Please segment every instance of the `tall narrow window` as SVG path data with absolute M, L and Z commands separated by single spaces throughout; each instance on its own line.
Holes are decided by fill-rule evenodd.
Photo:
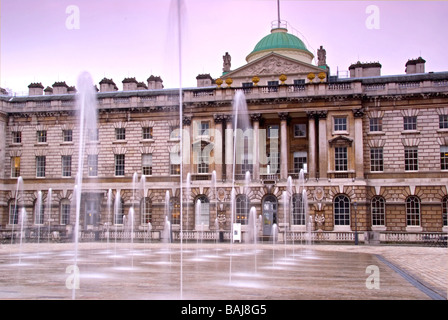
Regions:
M 375 226 L 384 226 L 385 224 L 385 202 L 384 198 L 379 196 L 376 196 L 372 198 L 371 203 L 371 209 L 372 225 Z
M 418 197 L 414 196 L 409 196 L 406 200 L 406 216 L 407 226 L 420 226 L 420 201 Z
M 70 177 L 71 175 L 72 157 L 71 155 L 64 155 L 66 156 L 62 156 L 62 176 L 65 177 Z
M 46 157 L 44 156 L 36 156 L 36 177 L 45 177 L 46 161 Z
M 181 165 L 180 153 L 178 152 L 170 152 L 170 175 L 180 175 L 180 163 Z
M 178 197 L 172 197 L 171 199 L 170 197 L 170 202 L 169 207 L 170 205 L 170 211 L 171 225 L 179 225 L 180 223 L 180 202 Z
M 405 170 L 408 171 L 417 171 L 418 169 L 418 148 L 416 147 L 405 147 Z
M 9 222 L 7 222 L 11 225 L 14 224 L 18 224 L 19 216 L 19 207 L 15 199 L 11 199 L 10 203 L 9 204 Z
M 440 156 L 441 170 L 448 170 L 448 146 L 441 146 L 440 149 Z
M 292 202 L 292 224 L 297 225 L 305 225 L 305 217 L 306 219 L 305 212 L 306 214 L 305 202 L 303 201 L 302 194 L 298 193 L 297 193 L 293 195 Z
M 350 225 L 350 201 L 348 197 L 344 195 L 339 195 L 335 197 L 333 205 L 334 209 L 334 221 L 336 226 L 341 226 L 345 225 L 346 226 Z
M 195 205 L 195 210 L 196 216 L 195 221 L 196 229 L 202 230 L 203 227 L 208 227 L 209 225 L 209 208 L 209 199 L 204 195 L 202 195 L 197 198 Z
M 114 213 L 114 224 L 117 225 L 122 225 L 123 223 L 123 219 L 125 211 L 124 208 L 124 203 L 123 199 L 120 199 L 119 202 L 117 210 Z
M 21 158 L 17 156 L 15 157 L 11 157 L 11 176 L 12 178 L 16 178 L 20 176 L 20 162 Z
M 348 169 L 348 162 L 347 151 L 347 147 L 335 147 L 335 171 L 347 171 Z
M 39 206 L 39 200 L 36 200 L 34 206 L 34 224 L 39 225 L 45 224 L 44 223 L 44 214 L 45 214 L 44 210 L 45 208 L 44 203 L 45 202 L 41 201 Z
M 152 154 L 142 154 L 142 174 L 146 176 L 148 176 L 152 175 Z
M 445 196 L 442 200 L 442 214 L 443 226 L 448 226 L 447 218 L 448 214 L 448 196 Z
M 247 196 L 243 194 L 241 194 L 236 197 L 235 209 L 236 211 L 236 223 L 240 223 L 244 225 L 248 224 L 250 206 L 250 202 Z
M 379 147 L 380 148 L 371 148 L 370 151 L 370 171 L 373 172 L 379 172 L 383 171 L 383 148 Z
M 439 129 L 448 129 L 448 115 L 439 115 Z
M 92 154 L 94 155 L 89 155 L 87 156 L 88 168 L 88 176 L 90 177 L 94 177 L 98 176 L 98 155 L 96 154 Z
M 141 219 L 141 223 L 144 224 L 152 223 L 152 203 L 149 197 L 146 197 L 141 200 L 140 205 Z
M 71 205 L 69 200 L 67 199 L 62 199 L 60 203 L 60 221 L 61 225 L 66 225 L 70 224 L 70 217 Z
M 125 174 L 125 155 L 123 154 L 116 154 L 115 157 L 115 176 L 124 176 Z

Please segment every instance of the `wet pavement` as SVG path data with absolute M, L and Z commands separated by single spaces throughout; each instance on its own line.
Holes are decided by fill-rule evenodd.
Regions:
M 81 243 L 75 260 L 75 244 L 9 244 L 0 246 L 0 299 L 130 299 L 253 300 L 293 300 L 308 299 L 317 300 L 336 299 L 340 300 L 353 299 L 369 300 L 374 299 L 446 299 L 448 283 L 448 249 L 442 248 L 399 246 L 305 245 L 264 244 L 250 245 L 243 244 L 187 243 L 179 244 L 145 243 Z

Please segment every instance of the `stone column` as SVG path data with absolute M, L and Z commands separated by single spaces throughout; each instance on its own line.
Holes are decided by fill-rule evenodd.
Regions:
M 233 177 L 233 158 L 234 154 L 233 149 L 234 137 L 233 126 L 232 122 L 233 118 L 232 115 L 225 115 L 226 126 L 225 139 L 225 153 L 226 175 L 226 180 L 228 181 L 232 181 Z
M 223 169 L 223 129 L 224 115 L 220 114 L 215 114 L 214 117 L 215 126 L 214 141 L 214 149 L 213 147 L 214 154 L 214 158 L 216 177 L 217 180 L 222 180 L 223 176 L 222 177 Z
M 319 121 L 319 178 L 325 179 L 327 178 L 328 164 L 328 156 L 327 121 L 327 111 L 319 111 L 317 114 Z
M 316 178 L 316 124 L 315 126 L 316 113 L 312 111 L 311 112 L 307 112 L 308 120 L 308 145 L 309 143 L 308 150 L 308 177 L 313 179 Z
M 183 119 L 183 136 L 182 134 L 183 141 L 181 141 L 182 145 L 182 149 L 183 153 L 182 157 L 183 175 L 182 179 L 185 180 L 189 172 L 191 172 L 191 139 L 190 134 L 191 136 L 191 129 L 190 131 L 192 117 L 190 116 L 184 116 Z
M 253 158 L 252 156 L 253 162 L 253 175 L 252 179 L 255 181 L 259 181 L 260 179 L 260 155 L 259 157 L 260 150 L 259 129 L 260 122 L 261 118 L 262 118 L 260 113 L 256 113 L 258 114 L 251 114 L 250 116 L 252 121 L 253 129 Z
M 288 175 L 288 158 L 287 141 L 288 143 L 287 125 L 289 117 L 289 114 L 286 112 L 280 112 L 278 114 L 281 121 L 280 126 L 280 140 L 281 138 L 280 145 L 280 180 L 286 180 Z
M 362 179 L 364 178 L 363 145 L 363 136 L 362 123 L 362 119 L 364 115 L 364 111 L 362 108 L 360 109 L 353 110 L 353 114 L 355 119 L 355 139 L 354 143 L 355 153 L 355 177 Z

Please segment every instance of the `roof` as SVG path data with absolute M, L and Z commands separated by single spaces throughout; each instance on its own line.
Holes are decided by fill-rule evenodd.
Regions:
M 307 51 L 309 52 L 302 40 L 294 35 L 287 33 L 287 29 L 282 28 L 272 29 L 271 34 L 270 34 L 261 39 L 257 44 L 251 54 L 257 52 L 266 50 L 281 49 L 297 49 Z

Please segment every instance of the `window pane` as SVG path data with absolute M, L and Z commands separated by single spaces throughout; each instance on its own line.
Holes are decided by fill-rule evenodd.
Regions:
M 350 203 L 349 198 L 343 195 L 340 195 L 335 198 L 334 203 L 334 213 L 335 225 L 350 225 Z
M 124 176 L 125 174 L 125 155 L 123 154 L 117 154 L 119 155 L 115 155 L 115 175 L 118 176 Z
M 335 147 L 335 171 L 347 171 L 348 169 L 347 149 L 347 147 Z
M 415 147 L 406 147 L 405 150 L 405 170 L 408 171 L 417 171 L 418 169 L 418 149 Z
M 377 196 L 372 199 L 371 204 L 372 225 L 379 226 L 384 226 L 385 224 L 385 202 L 383 198 Z
M 373 172 L 383 171 L 383 148 L 371 148 L 370 152 L 371 164 L 371 169 L 369 169 Z
M 414 196 L 411 196 L 407 198 L 406 203 L 406 213 L 407 225 L 410 226 L 419 226 L 420 224 L 420 202 L 418 198 Z

